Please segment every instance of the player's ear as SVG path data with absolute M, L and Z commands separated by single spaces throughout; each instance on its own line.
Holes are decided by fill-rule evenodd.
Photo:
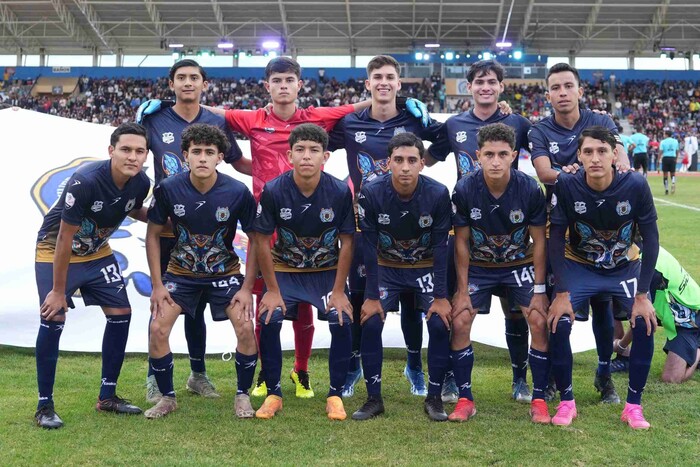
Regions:
M 367 91 L 371 91 L 370 80 L 368 79 L 366 79 L 364 83 L 365 83 L 365 88 Z
M 547 91 L 549 90 L 545 91 L 545 97 L 547 101 L 547 102 L 551 103 L 551 96 L 549 91 Z
M 217 165 L 222 162 L 224 158 L 224 154 L 223 152 L 219 152 L 218 155 Z
M 579 99 L 583 97 L 584 93 L 584 91 L 583 87 L 579 84 L 578 91 L 578 95 Z
M 109 146 L 108 147 L 108 153 L 110 158 L 112 158 L 115 147 L 111 145 Z
M 300 91 L 303 86 L 304 81 L 302 79 L 298 79 L 297 85 L 298 91 L 299 89 Z
M 400 77 L 397 81 L 397 90 L 400 90 L 402 85 L 402 83 Z
M 292 163 L 292 152 L 293 151 L 289 150 L 287 152 L 287 157 L 290 164 Z
M 267 92 L 269 93 L 270 91 L 270 84 L 268 80 L 264 80 L 264 86 Z
M 328 150 L 324 151 L 324 158 L 323 163 L 325 164 L 328 160 L 331 154 L 330 151 L 326 151 Z
M 519 152 L 516 150 L 515 149 L 512 153 L 511 163 L 516 160 L 516 159 L 519 155 Z

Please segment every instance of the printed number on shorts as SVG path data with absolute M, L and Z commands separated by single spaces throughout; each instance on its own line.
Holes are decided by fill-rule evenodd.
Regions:
M 102 273 L 107 284 L 113 283 L 122 281 L 122 277 L 120 273 L 119 268 L 114 264 L 110 264 L 100 270 Z
M 627 298 L 632 298 L 636 295 L 637 291 L 637 281 L 636 277 L 631 279 L 619 282 L 619 283 L 622 287 L 625 293 Z M 632 290 L 628 287 L 628 283 L 632 285 Z
M 321 297 L 324 307 L 324 310 L 328 308 L 328 303 L 329 303 L 332 292 L 330 292 L 326 295 Z
M 222 287 L 220 288 L 228 287 L 234 285 L 239 286 L 240 284 L 238 280 L 235 276 L 231 276 L 228 281 L 224 279 L 217 281 L 212 281 L 212 286 L 215 287 Z
M 518 270 L 513 270 L 512 273 L 514 276 L 518 287 L 522 287 L 524 282 L 529 282 L 527 283 L 533 284 L 535 275 L 534 266 L 526 266 L 521 269 L 519 273 Z
M 433 273 L 428 273 L 416 279 L 421 289 L 421 293 L 432 293 L 434 288 L 433 279 Z

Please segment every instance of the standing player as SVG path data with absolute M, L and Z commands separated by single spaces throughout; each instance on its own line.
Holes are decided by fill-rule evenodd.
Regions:
M 355 195 L 359 193 L 364 183 L 372 180 L 389 171 L 387 147 L 392 137 L 401 133 L 414 133 L 420 138 L 435 143 L 423 155 L 428 166 L 444 159 L 449 152 L 449 146 L 441 130 L 443 124 L 430 120 L 428 127 L 423 127 L 419 121 L 406 111 L 397 108 L 397 92 L 401 89 L 400 64 L 391 56 L 379 55 L 370 60 L 367 66 L 367 79 L 364 86 L 371 92 L 371 106 L 357 113 L 349 114 L 338 123 L 330 136 L 330 151 L 345 147 L 350 178 Z M 412 394 L 422 396 L 427 395 L 421 358 L 423 324 L 420 314 L 414 313 L 414 294 L 405 293 L 400 297 L 402 330 L 408 351 L 404 374 L 410 382 Z M 363 374 L 360 368 L 361 341 L 360 312 L 364 300 L 365 282 L 365 266 L 363 262 L 363 242 L 357 238 L 349 283 L 355 316 L 353 334 L 353 356 L 345 386 L 345 397 L 351 396 L 354 392 L 354 386 Z
M 281 325 L 284 319 L 296 319 L 298 303 L 311 303 L 318 309 L 318 319 L 328 321 L 331 334 L 329 357 L 330 386 L 327 398 L 326 413 L 331 420 L 344 420 L 346 416 L 341 397 L 351 350 L 351 332 L 352 308 L 346 294 L 346 282 L 352 257 L 352 247 L 355 224 L 351 192 L 348 185 L 320 170 L 331 154 L 327 151 L 328 137 L 324 130 L 313 124 L 301 124 L 290 133 L 288 158 L 294 168 L 266 184 L 261 196 L 255 223 L 258 258 L 267 290 L 259 305 L 261 329 L 261 354 L 264 364 L 268 396 L 256 414 L 257 418 L 270 419 L 282 408 L 282 394 L 280 380 L 282 361 L 280 338 Z M 277 235 L 273 250 L 268 247 L 275 231 Z
M 235 414 L 240 418 L 251 418 L 254 414 L 248 394 L 254 375 L 257 358 L 257 350 L 253 332 L 252 297 L 253 274 L 244 279 L 240 272 L 240 264 L 232 244 L 239 221 L 244 232 L 251 234 L 255 208 L 254 199 L 245 185 L 215 170 L 229 149 L 228 137 L 219 128 L 204 124 L 194 124 L 187 127 L 182 135 L 182 152 L 191 170 L 163 180 L 154 191 L 154 203 L 148 213 L 149 220 L 146 241 L 147 254 L 153 289 L 151 300 L 152 317 L 149 336 L 149 361 L 163 395 L 154 406 L 145 412 L 146 418 L 161 418 L 178 408 L 173 384 L 173 358 L 169 344 L 169 335 L 176 320 L 182 312 L 193 317 L 199 305 L 208 303 L 215 321 L 230 320 L 236 333 L 237 345 L 235 360 L 238 385 L 235 400 Z M 172 224 L 176 239 L 165 274 L 161 276 L 161 235 L 168 219 Z M 252 254 L 248 264 L 256 268 Z
M 382 333 L 386 311 L 398 311 L 400 293 L 410 293 L 416 296 L 415 312 L 420 318 L 425 312 L 429 334 L 428 357 L 429 383 L 424 409 L 432 420 L 444 422 L 447 418 L 441 398 L 441 392 L 449 357 L 450 304 L 447 297 L 447 237 L 452 225 L 448 188 L 434 180 L 420 174 L 425 164 L 423 156 L 425 150 L 422 141 L 412 133 L 400 133 L 390 140 L 388 148 L 390 174 L 382 175 L 364 185 L 359 195 L 358 216 L 365 246 L 364 253 L 367 276 L 366 298 L 361 308 L 362 344 L 363 367 L 366 376 L 368 396 L 367 402 L 351 417 L 356 420 L 366 420 L 384 412 L 381 388 L 383 354 Z
M 552 204 L 549 256 L 555 278 L 555 298 L 549 310 L 548 322 L 551 328 L 550 345 L 552 357 L 552 371 L 561 395 L 561 401 L 552 420 L 552 424 L 568 426 L 577 415 L 572 384 L 572 354 L 569 340 L 574 313 L 589 299 L 600 296 L 611 298 L 628 314 L 633 330 L 634 342 L 630 357 L 630 377 L 626 404 L 621 419 L 635 429 L 644 429 L 650 426 L 643 416 L 641 398 L 650 367 L 654 348 L 653 335 L 656 324 L 654 309 L 647 296 L 659 249 L 656 212 L 649 187 L 644 178 L 635 173 L 618 173 L 613 165 L 615 161 L 616 138 L 609 129 L 596 126 L 584 130 L 579 139 L 579 159 L 584 169 L 573 175 L 561 174 L 555 186 Z M 637 233 L 641 234 L 644 250 L 642 261 L 628 259 L 628 252 Z M 568 229 L 568 245 L 564 238 Z
M 195 60 L 183 59 L 174 64 L 169 71 L 169 85 L 176 98 L 174 106 L 154 111 L 155 106 L 148 108 L 150 101 L 143 105 L 142 120 L 149 133 L 150 147 L 154 160 L 155 182 L 157 186 L 165 178 L 188 170 L 181 148 L 181 133 L 190 125 L 195 123 L 210 124 L 225 130 L 230 147 L 225 154 L 224 161 L 231 164 L 237 171 L 251 175 L 251 161 L 243 158 L 234 136 L 226 127 L 225 120 L 200 105 L 201 96 L 208 88 L 207 76 L 205 71 Z M 205 358 L 206 350 L 206 328 L 204 320 L 204 313 L 206 302 L 201 302 L 193 314 L 185 313 L 185 335 L 188 347 L 191 371 L 185 387 L 191 392 L 210 398 L 220 397 L 206 374 Z M 176 241 L 171 232 L 164 232 L 161 241 L 161 271 L 165 271 L 170 260 L 170 253 Z M 152 368 L 149 366 L 147 385 L 147 400 L 155 404 L 161 396 Z
M 647 175 L 649 161 L 648 152 L 649 137 L 646 134 L 642 133 L 644 127 L 640 126 L 635 127 L 636 132 L 630 136 L 630 140 L 633 154 L 633 158 L 634 170 L 642 169 L 643 175 L 646 179 Z
M 663 182 L 666 196 L 669 194 L 668 176 L 671 175 L 671 193 L 674 194 L 675 192 L 676 179 L 675 175 L 677 160 L 680 150 L 678 140 L 673 137 L 673 132 L 670 130 L 665 130 L 664 134 L 666 138 L 661 141 L 659 147 L 659 158 L 656 164 L 660 166 L 663 173 Z
M 546 212 L 544 195 L 535 180 L 511 167 L 517 155 L 515 130 L 505 124 L 495 123 L 482 127 L 478 133 L 478 149 L 476 153 L 481 168 L 457 182 L 453 196 L 455 210 L 455 257 L 457 281 L 452 309 L 453 329 L 451 344 L 451 359 L 456 381 L 460 392 L 457 404 L 449 419 L 453 421 L 466 421 L 476 413 L 471 390 L 471 375 L 474 359 L 474 353 L 471 345 L 470 332 L 476 313 L 489 313 L 491 296 L 496 292 L 506 292 L 520 308 L 530 327 L 532 338 L 529 360 L 533 376 L 533 393 L 531 405 L 532 422 L 549 423 L 550 419 L 544 397 L 548 377 L 549 358 L 546 328 L 546 312 L 548 304 L 545 287 L 545 234 Z
M 46 215 L 38 235 L 35 264 L 37 285 L 39 293 L 41 321 L 36 343 L 36 357 L 39 400 L 35 418 L 38 425 L 45 428 L 60 428 L 64 424 L 54 410 L 53 393 L 60 338 L 69 306 L 74 307 L 71 296 L 80 288 L 85 305 L 100 305 L 107 319 L 103 340 L 102 355 L 102 384 L 96 408 L 100 411 L 133 414 L 141 413 L 140 409 L 116 395 L 116 387 L 124 357 L 131 317 L 131 310 L 120 268 L 108 242 L 109 238 L 127 216 L 139 210 L 150 188 L 150 182 L 142 169 L 148 153 L 148 138 L 144 127 L 133 123 L 127 123 L 120 126 L 112 133 L 108 150 L 110 159 L 85 165 L 79 168 L 69 180 L 58 201 Z
M 499 63 L 493 60 L 482 60 L 471 65 L 467 74 L 468 88 L 475 102 L 472 109 L 449 118 L 445 123 L 445 128 L 457 165 L 457 174 L 458 180 L 476 170 L 478 166 L 476 155 L 478 132 L 485 125 L 499 122 L 511 126 L 516 133 L 514 149 L 519 156 L 521 149 L 527 150 L 528 144 L 527 135 L 531 125 L 527 119 L 518 114 L 507 114 L 500 111 L 498 101 L 504 89 L 503 81 L 505 70 Z M 528 341 L 528 325 L 516 303 L 512 311 L 506 297 L 502 297 L 501 302 L 505 317 L 505 334 L 510 356 L 513 373 L 512 394 L 516 401 L 530 403 L 532 398 L 527 383 Z M 454 294 L 454 237 L 451 235 L 449 248 L 450 262 L 447 269 L 450 280 L 450 292 Z M 512 163 L 515 170 L 518 166 L 518 155 Z

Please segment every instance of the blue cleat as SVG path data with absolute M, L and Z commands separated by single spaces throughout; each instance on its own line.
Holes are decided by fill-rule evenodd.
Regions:
M 441 396 L 443 403 L 456 403 L 459 398 L 459 394 L 457 386 L 454 377 L 454 375 L 450 372 L 450 376 L 446 376 L 442 389 Z
M 427 396 L 427 389 L 426 389 L 424 372 L 420 369 L 412 369 L 407 366 L 404 369 L 404 375 L 407 379 L 411 385 L 411 393 L 412 395 L 424 397 Z
M 348 398 L 354 396 L 355 385 L 360 381 L 363 376 L 363 372 L 361 366 L 357 370 L 353 371 L 348 371 L 342 394 L 342 398 Z

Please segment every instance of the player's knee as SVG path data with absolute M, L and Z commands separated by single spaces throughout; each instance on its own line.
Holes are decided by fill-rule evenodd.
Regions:
M 528 322 L 530 329 L 530 331 L 533 337 L 537 334 L 542 334 L 546 333 L 546 318 L 537 312 L 532 312 L 528 318 Z
M 281 308 L 277 308 L 271 312 L 270 311 L 266 311 L 260 314 L 260 324 L 264 327 L 268 325 L 281 324 L 284 320 L 284 315 Z M 268 324 L 266 324 L 267 319 L 269 313 L 272 313 Z
M 674 371 L 664 370 L 661 376 L 661 382 L 669 384 L 679 384 L 684 382 L 685 380 L 682 374 Z
M 167 341 L 170 331 L 170 327 L 164 324 L 162 320 L 151 320 L 150 327 L 150 337 L 151 341 L 160 342 Z
M 473 320 L 472 315 L 468 312 L 463 312 L 453 318 L 452 325 L 453 323 L 453 332 L 461 334 L 469 334 Z
M 374 335 L 381 334 L 383 327 L 383 322 L 379 315 L 374 315 L 367 319 L 362 326 L 362 333 L 368 335 Z
M 427 326 L 430 338 L 431 339 L 449 339 L 449 332 L 445 324 L 438 314 L 433 314 L 427 322 Z

